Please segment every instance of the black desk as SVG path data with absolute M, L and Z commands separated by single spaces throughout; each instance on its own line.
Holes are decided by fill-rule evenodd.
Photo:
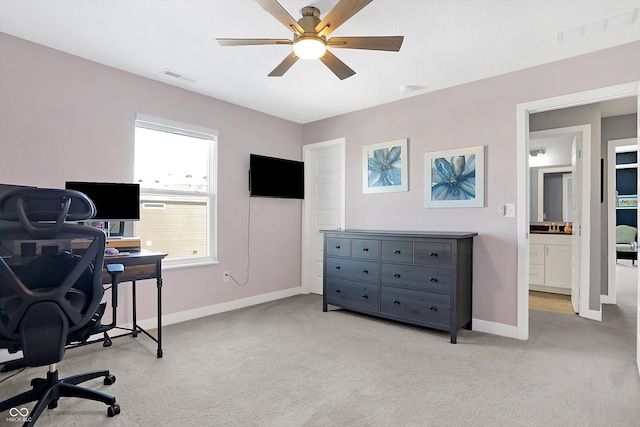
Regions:
M 133 307 L 132 309 L 133 319 L 132 329 L 116 326 L 115 328 L 129 332 L 123 335 L 129 335 L 136 337 L 138 333 L 142 333 L 146 335 L 157 343 L 157 358 L 163 357 L 162 342 L 162 324 L 161 320 L 162 314 L 162 261 L 168 254 L 143 250 L 142 251 L 108 256 L 104 257 L 103 280 L 103 284 L 111 284 L 111 275 L 107 272 L 106 265 L 111 264 L 124 264 L 124 272 L 119 275 L 119 283 L 128 282 L 132 282 L 132 296 Z M 136 281 L 146 279 L 153 279 L 156 278 L 157 292 L 157 338 L 152 335 L 137 324 Z M 118 292 L 117 287 L 112 290 L 113 300 L 117 305 L 117 296 Z

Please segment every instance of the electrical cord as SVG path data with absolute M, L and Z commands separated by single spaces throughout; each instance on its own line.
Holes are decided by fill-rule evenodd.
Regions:
M 26 368 L 26 367 L 27 366 L 23 367 L 18 371 L 13 373 L 5 378 L 1 379 L 0 382 L 1 383 L 2 383 L 7 380 L 23 372 Z
M 233 276 L 234 275 L 229 274 L 229 277 L 238 285 L 243 286 L 248 284 L 250 276 L 250 247 L 251 225 L 251 197 L 249 197 L 248 210 L 247 233 L 247 261 L 246 276 L 246 280 L 242 283 L 238 282 Z

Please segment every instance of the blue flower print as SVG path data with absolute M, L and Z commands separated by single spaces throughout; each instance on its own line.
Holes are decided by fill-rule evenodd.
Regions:
M 402 184 L 402 178 L 400 165 L 401 163 L 401 146 L 397 146 L 390 149 L 388 148 L 373 150 L 373 155 L 368 155 L 368 181 L 369 187 L 397 186 Z
M 468 200 L 476 198 L 476 176 L 475 154 L 467 156 L 454 156 L 448 161 L 444 158 L 439 158 L 435 159 L 432 165 L 432 179 L 431 200 Z

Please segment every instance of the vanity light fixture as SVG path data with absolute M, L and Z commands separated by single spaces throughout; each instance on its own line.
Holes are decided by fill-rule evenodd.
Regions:
M 539 156 L 541 156 L 545 154 L 545 150 L 542 148 L 538 148 L 540 149 L 533 149 L 529 150 L 530 155 L 534 157 Z

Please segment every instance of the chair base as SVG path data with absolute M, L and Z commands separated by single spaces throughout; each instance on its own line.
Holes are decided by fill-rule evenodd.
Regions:
M 104 385 L 112 385 L 115 381 L 115 376 L 111 375 L 108 370 L 91 372 L 58 379 L 58 370 L 50 370 L 47 374 L 47 378 L 36 378 L 31 381 L 32 389 L 0 403 L 0 412 L 8 411 L 12 408 L 21 409 L 22 405 L 31 402 L 38 401 L 28 416 L 18 415 L 18 421 L 25 421 L 23 426 L 33 426 L 45 408 L 54 409 L 61 397 L 74 397 L 102 402 L 108 405 L 107 415 L 112 417 L 120 413 L 120 408 L 114 396 L 77 385 L 81 383 L 95 378 L 104 377 Z

